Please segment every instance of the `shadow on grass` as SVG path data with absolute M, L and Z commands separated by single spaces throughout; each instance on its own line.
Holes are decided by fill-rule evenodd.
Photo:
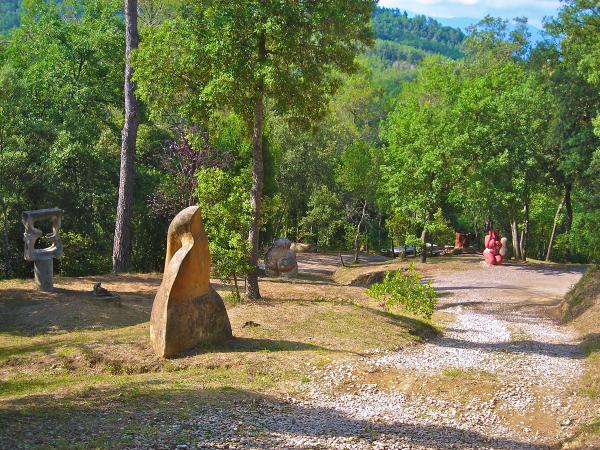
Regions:
M 43 293 L 31 290 L 6 289 L 1 291 L 0 304 L 0 333 L 6 333 L 17 336 L 32 336 L 49 333 L 59 333 L 86 330 L 113 329 L 126 327 L 143 323 L 149 320 L 153 296 L 148 294 L 132 293 L 125 293 L 121 295 L 122 307 L 94 298 L 90 293 L 68 289 L 59 289 L 50 293 Z
M 202 389 L 189 387 L 173 388 L 150 381 L 103 389 L 93 389 L 81 395 L 57 399 L 47 396 L 31 396 L 3 403 L 0 407 L 0 447 L 17 449 L 37 447 L 58 448 L 175 448 L 178 444 L 191 447 L 220 448 L 232 443 L 243 448 L 325 447 L 342 448 L 359 443 L 368 446 L 374 446 L 376 441 L 382 441 L 386 445 L 443 449 L 487 448 L 502 449 L 524 448 L 542 450 L 550 447 L 503 437 L 489 437 L 475 430 L 425 422 L 417 418 L 407 422 L 391 418 L 387 420 L 369 421 L 353 417 L 342 410 L 287 402 L 277 397 L 235 388 Z M 290 439 L 303 439 L 302 444 L 289 442 Z
M 267 352 L 294 351 L 303 351 L 318 350 L 332 352 L 337 352 L 337 351 L 317 345 L 303 342 L 279 339 L 245 338 L 235 337 L 226 343 L 218 344 L 211 344 L 199 346 L 186 352 L 182 352 L 178 357 L 187 357 L 207 353 Z

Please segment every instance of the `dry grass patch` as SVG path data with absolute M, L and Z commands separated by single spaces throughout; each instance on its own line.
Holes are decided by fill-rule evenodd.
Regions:
M 154 356 L 148 337 L 148 320 L 157 277 L 151 276 L 148 285 L 133 275 L 102 281 L 108 288 L 121 294 L 122 306 L 96 303 L 88 294 L 77 290 L 91 284 L 88 279 L 59 280 L 57 293 L 41 294 L 29 289 L 29 283 L 7 289 L 0 284 L 0 375 L 2 382 L 0 398 L 6 400 L 28 395 L 64 393 L 101 385 L 122 385 L 139 378 L 156 377 L 175 384 L 183 377 L 193 376 L 206 385 L 216 388 L 225 386 L 272 391 L 288 390 L 304 376 L 307 362 L 322 366 L 338 358 L 351 358 L 375 349 L 392 349 L 436 332 L 432 326 L 417 319 L 350 302 L 323 299 L 311 300 L 285 300 L 265 299 L 258 302 L 227 307 L 236 339 L 223 345 L 199 348 L 170 361 Z
M 561 306 L 563 321 L 568 322 L 577 332 L 582 340 L 581 346 L 586 356 L 586 370 L 578 386 L 580 393 L 600 411 L 600 267 L 596 266 L 589 269 L 577 284 L 570 290 Z M 566 448 L 600 448 L 600 415 L 593 422 L 581 427 L 577 434 L 566 444 Z
M 333 278 L 336 283 L 343 285 L 349 285 L 360 276 L 376 272 L 391 271 L 407 268 L 409 264 L 413 264 L 416 270 L 427 277 L 434 273 L 451 272 L 469 270 L 473 268 L 473 264 L 480 262 L 482 258 L 476 255 L 462 255 L 458 256 L 430 257 L 425 264 L 421 263 L 419 258 L 414 258 L 404 259 L 398 258 L 390 261 L 376 262 L 371 262 L 362 264 L 350 265 L 346 267 L 339 267 L 333 275 Z
M 338 359 L 355 359 L 374 350 L 389 350 L 416 342 L 437 332 L 429 323 L 394 312 L 384 312 L 365 296 L 362 289 L 341 287 L 323 277 L 309 276 L 292 282 L 264 279 L 261 286 L 266 298 L 258 302 L 227 306 L 235 339 L 222 345 L 200 347 L 170 360 L 155 357 L 148 338 L 148 323 L 153 298 L 160 281 L 159 274 L 129 275 L 56 279 L 57 291 L 49 294 L 34 291 L 31 281 L 0 282 L 0 426 L 5 432 L 0 437 L 0 448 L 15 448 L 16 443 L 39 448 L 50 442 L 53 448 L 114 448 L 128 444 L 135 435 L 158 436 L 164 432 L 170 437 L 174 431 L 161 429 L 157 420 L 184 418 L 212 404 L 226 408 L 248 401 L 254 402 L 266 398 L 275 403 L 288 393 L 302 395 L 301 387 L 315 367 L 323 367 Z M 121 296 L 122 306 L 100 303 L 89 294 L 95 281 Z M 216 288 L 224 295 L 229 287 L 217 283 Z

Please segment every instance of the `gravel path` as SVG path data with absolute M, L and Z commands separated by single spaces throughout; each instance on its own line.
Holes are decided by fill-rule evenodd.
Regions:
M 442 336 L 428 343 L 390 353 L 372 355 L 352 363 L 339 363 L 326 368 L 313 370 L 313 383 L 307 383 L 306 397 L 300 400 L 265 398 L 237 404 L 226 410 L 209 412 L 177 426 L 193 430 L 198 439 L 197 447 L 218 448 L 449 449 L 453 448 L 525 449 L 546 449 L 571 432 L 585 418 L 577 408 L 577 396 L 568 388 L 583 372 L 582 355 L 570 333 L 544 317 L 543 310 L 556 302 L 581 276 L 581 272 L 516 266 L 490 267 L 475 264 L 473 269 L 436 275 L 432 280 L 442 295 L 440 308 L 452 317 Z

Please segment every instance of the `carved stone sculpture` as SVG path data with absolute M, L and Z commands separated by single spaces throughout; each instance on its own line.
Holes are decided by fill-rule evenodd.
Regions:
M 504 258 L 506 258 L 508 255 L 508 238 L 506 237 L 502 237 L 501 240 L 501 247 L 499 251 L 499 254 Z
M 485 249 L 483 253 L 485 260 L 488 265 L 502 265 L 504 257 L 501 255 L 502 243 L 498 236 L 498 231 L 492 229 L 486 236 L 484 240 Z
M 172 221 L 168 230 L 166 258 L 163 279 L 153 303 L 150 325 L 150 336 L 154 349 L 159 356 L 169 357 L 188 349 L 192 348 L 201 343 L 223 341 L 232 337 L 231 326 L 223 301 L 210 284 L 211 262 L 207 238 L 203 226 L 200 211 L 196 205 L 182 210 Z
M 63 248 L 60 238 L 60 233 L 61 221 L 63 210 L 56 208 L 51 209 L 34 210 L 22 212 L 22 220 L 25 228 L 24 237 L 24 258 L 25 260 L 34 262 L 34 270 L 35 284 L 37 288 L 42 291 L 53 291 L 53 259 L 62 256 Z M 44 237 L 52 242 L 50 247 L 37 249 L 35 247 L 37 240 L 44 235 L 43 231 L 36 227 L 34 223 L 45 220 L 50 222 L 52 228 L 52 232 Z
M 468 234 L 464 234 L 456 231 L 455 236 L 455 244 L 451 254 L 458 255 L 465 253 L 468 249 L 470 245 L 470 239 Z
M 284 276 L 290 278 L 296 277 L 298 272 L 298 267 L 296 258 L 296 254 L 291 248 L 291 242 L 287 239 L 281 238 L 274 241 L 273 245 L 268 249 L 265 255 L 265 264 L 266 274 L 269 276 Z

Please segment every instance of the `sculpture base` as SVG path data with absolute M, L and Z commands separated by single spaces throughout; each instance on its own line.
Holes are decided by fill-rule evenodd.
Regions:
M 34 271 L 35 285 L 38 290 L 45 292 L 50 292 L 54 290 L 53 281 L 53 259 L 43 259 L 34 261 Z
M 159 356 L 168 358 L 201 344 L 214 343 L 226 341 L 232 338 L 232 330 L 224 304 L 218 293 L 211 286 L 207 293 L 195 298 L 184 299 L 175 298 L 169 299 L 160 288 L 153 305 L 150 326 L 150 334 L 153 347 Z

